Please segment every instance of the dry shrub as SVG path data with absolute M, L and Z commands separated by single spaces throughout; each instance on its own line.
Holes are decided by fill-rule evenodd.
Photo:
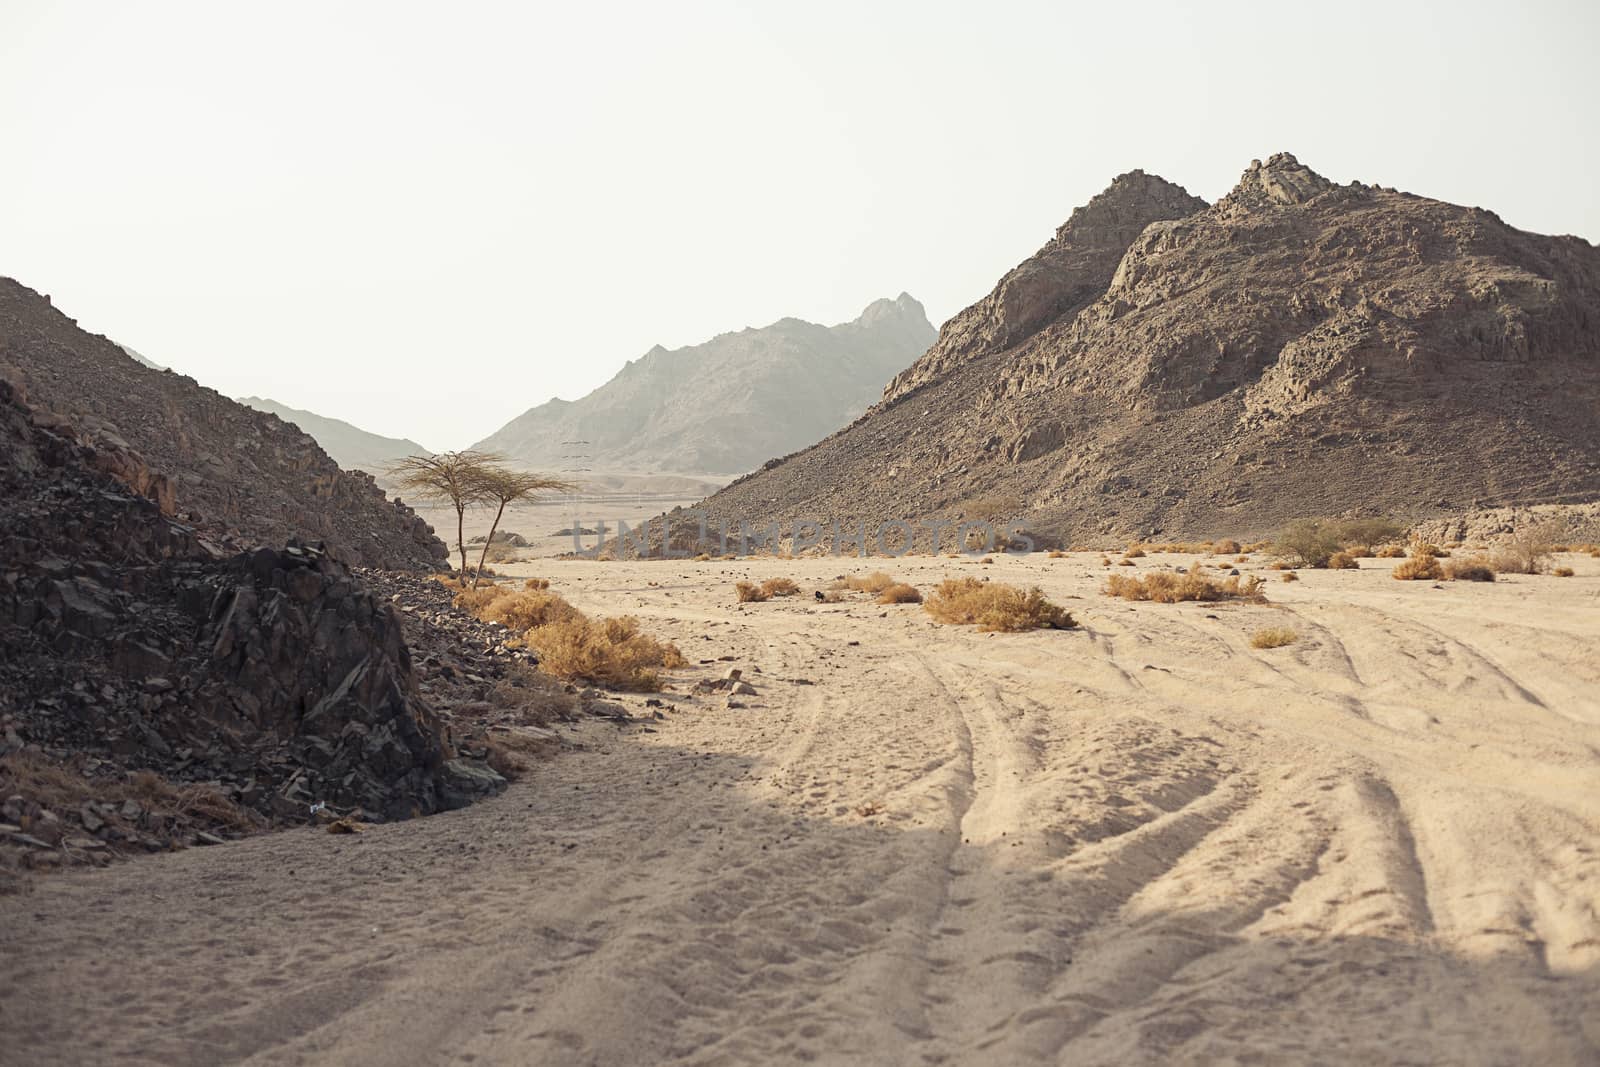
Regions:
M 1452 559 L 1442 567 L 1444 575 L 1448 580 L 1491 582 L 1495 581 L 1496 573 L 1491 564 L 1486 558 L 1480 556 L 1466 559 Z
M 485 555 L 486 561 L 490 563 L 504 563 L 518 561 L 518 551 L 514 546 L 506 542 L 497 540 L 488 546 Z
M 1168 603 L 1238 599 L 1260 602 L 1266 598 L 1260 589 L 1264 581 L 1257 577 L 1231 576 L 1224 580 L 1213 579 L 1197 574 L 1157 571 L 1141 577 L 1110 576 L 1104 589 L 1105 594 L 1129 600 Z
M 1297 573 L 1291 570 L 1285 570 L 1281 576 L 1281 580 L 1286 583 L 1299 581 L 1299 577 Z
M 559 720 L 571 720 L 577 706 L 577 699 L 549 676 L 520 663 L 512 663 L 503 678 L 489 691 L 488 700 L 499 709 L 513 712 L 517 724 L 545 726 Z
M 877 571 L 863 576 L 857 575 L 843 578 L 841 587 L 860 592 L 879 593 L 891 586 L 897 584 L 893 577 L 881 571 Z
M 1249 561 L 1248 555 L 1242 554 L 1235 556 L 1234 561 L 1236 563 L 1244 563 Z
M 1354 556 L 1344 551 L 1332 553 L 1328 559 L 1326 565 L 1328 569 L 1358 569 L 1359 565 Z
M 1448 558 L 1451 553 L 1431 543 L 1419 540 L 1411 545 L 1410 554 L 1412 558 L 1422 558 L 1426 557 L 1441 558 Z
M 902 583 L 897 583 L 882 590 L 877 597 L 877 602 L 881 604 L 913 604 L 922 602 L 923 598 L 919 590 L 910 584 Z
M 1327 566 L 1328 560 L 1342 548 L 1342 541 L 1336 524 L 1328 520 L 1302 520 L 1290 524 L 1281 530 L 1273 543 L 1272 552 L 1293 565 L 1302 567 L 1321 568 Z
M 1042 628 L 1065 629 L 1075 626 L 1075 621 L 1066 610 L 1048 601 L 1037 586 L 1025 590 L 1008 584 L 980 581 L 974 577 L 943 580 L 923 606 L 937 621 L 954 624 L 974 624 L 979 631 L 1002 632 L 1019 632 Z
M 738 603 L 763 602 L 769 600 L 771 596 L 763 587 L 748 581 L 738 581 L 735 587 Z
M 1141 558 L 1146 556 L 1146 552 L 1143 546 L 1136 543 L 1129 546 L 1124 554 L 1124 558 L 1131 559 Z
M 1258 649 L 1268 649 L 1281 647 L 1294 643 L 1298 638 L 1297 632 L 1292 629 L 1284 627 L 1270 627 L 1257 630 L 1252 636 L 1250 641 L 1251 647 Z
M 1443 576 L 1443 572 L 1437 559 L 1431 555 L 1412 556 L 1393 569 L 1393 577 L 1399 580 L 1440 580 Z
M 994 557 L 990 556 L 986 556 L 980 560 L 980 564 L 992 564 L 995 562 Z
M 1403 545 L 1396 543 L 1382 546 L 1376 550 L 1375 554 L 1376 558 L 1402 558 L 1406 555 L 1406 551 Z
M 786 577 L 776 577 L 763 582 L 761 586 L 762 591 L 769 597 L 777 597 L 798 595 L 800 588 L 793 580 Z
M 1552 569 L 1551 574 L 1557 577 L 1571 577 L 1575 575 L 1573 568 L 1565 566 L 1559 566 Z
M 1345 555 L 1352 559 L 1370 558 L 1374 558 L 1374 551 L 1370 545 L 1362 544 L 1358 544 L 1347 547 L 1344 551 Z
M 1548 566 L 1554 540 L 1549 523 L 1541 523 L 1517 531 L 1493 556 L 1495 570 L 1505 573 L 1539 574 Z
M 1126 558 L 1119 560 L 1117 565 L 1131 567 L 1136 566 L 1135 562 L 1131 559 Z
M 674 644 L 661 641 L 641 632 L 637 620 L 629 616 L 593 620 L 580 616 L 543 626 L 528 632 L 527 642 L 540 653 L 540 668 L 555 676 L 569 681 L 582 680 L 617 688 L 639 691 L 656 691 L 662 687 L 658 669 L 674 669 L 686 666 L 687 662 Z
M 712 557 L 706 553 L 700 553 L 694 557 L 693 562 L 706 562 L 710 561 Z
M 550 579 L 534 577 L 529 577 L 524 583 L 524 589 L 531 591 L 540 591 L 550 589 Z
M 1563 543 L 1555 543 L 1548 546 L 1551 553 L 1566 553 L 1572 551 L 1571 546 Z
M 508 780 L 515 780 L 532 768 L 537 758 L 548 754 L 557 745 L 550 738 L 533 735 L 514 730 L 504 731 L 495 730 L 486 734 L 483 740 L 488 751 L 486 761 L 489 766 Z
M 1238 541 L 1231 539 L 1223 539 L 1214 543 L 1213 550 L 1216 554 L 1225 555 L 1236 555 L 1242 551 L 1241 546 Z
M 522 632 L 552 623 L 578 617 L 580 613 L 558 594 L 542 591 L 510 591 L 493 601 L 476 614 L 485 621 L 499 623 L 516 632 Z
M 1057 550 L 1053 550 L 1047 553 L 1047 558 L 1052 559 L 1068 558 L 1069 554 L 1068 552 Z

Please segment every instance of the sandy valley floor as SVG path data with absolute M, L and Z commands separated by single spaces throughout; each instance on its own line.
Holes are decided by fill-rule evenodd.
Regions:
M 1510 577 L 1492 585 L 1393 582 L 1387 560 L 1268 586 L 1268 606 L 1132 605 L 1100 596 L 1098 554 L 1063 559 L 905 560 L 883 568 L 923 586 L 956 572 L 1038 583 L 1077 612 L 1081 629 L 1005 636 L 934 625 L 920 608 L 816 604 L 810 590 L 866 561 L 529 565 L 586 611 L 638 614 L 697 661 L 647 727 L 586 726 L 582 749 L 555 757 L 498 799 L 468 810 L 344 837 L 304 830 L 44 879 L 32 894 L 0 900 L 0 1060 L 7 1064 L 903 1063 L 1310 1063 L 1593 1064 L 1600 1061 L 1600 562 L 1579 556 L 1577 578 Z M 801 581 L 805 598 L 736 607 L 732 581 L 783 574 Z M 735 664 L 759 687 L 742 709 L 685 690 Z M 1290 625 L 1303 636 L 1288 648 L 1252 650 L 1248 635 L 1263 625 Z

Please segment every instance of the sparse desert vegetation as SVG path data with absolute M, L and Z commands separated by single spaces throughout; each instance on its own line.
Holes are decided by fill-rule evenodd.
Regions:
M 843 577 L 835 581 L 833 588 L 877 594 L 895 584 L 895 579 L 890 575 L 881 571 L 875 571 L 865 575 L 855 575 Z
M 1490 561 L 1482 557 L 1452 559 L 1442 566 L 1443 575 L 1449 580 L 1462 581 L 1491 582 L 1495 581 L 1496 573 Z
M 654 691 L 662 686 L 660 671 L 685 667 L 687 662 L 673 643 L 658 640 L 640 631 L 637 621 L 629 616 L 592 620 L 551 590 L 544 579 L 531 579 L 520 589 L 504 582 L 463 589 L 454 599 L 455 606 L 483 620 L 500 623 L 518 635 L 512 639 L 536 650 L 540 655 L 539 669 L 564 680 L 582 680 L 625 690 Z
M 923 602 L 922 594 L 915 586 L 905 583 L 896 583 L 885 588 L 878 594 L 877 602 L 881 604 L 914 604 Z
M 1397 580 L 1440 580 L 1445 576 L 1437 557 L 1431 554 L 1420 554 L 1409 557 L 1394 568 L 1391 575 Z
M 1256 630 L 1253 634 L 1250 641 L 1251 647 L 1258 649 L 1271 649 L 1285 646 L 1294 643 L 1298 638 L 1298 633 L 1291 628 L 1283 627 L 1269 627 Z
M 1557 566 L 1551 570 L 1551 574 L 1556 577 L 1570 577 L 1575 576 L 1575 572 L 1573 568 L 1566 566 Z
M 771 598 L 771 594 L 759 584 L 742 580 L 735 583 L 736 596 L 739 603 L 748 603 L 765 602 Z
M 1018 632 L 1042 628 L 1067 629 L 1076 625 L 1071 613 L 1047 600 L 1037 586 L 1025 589 L 999 582 L 985 582 L 971 577 L 944 580 L 924 602 L 924 609 L 938 621 L 951 624 L 975 625 L 979 631 Z
M 1323 518 L 1302 520 L 1289 524 L 1280 531 L 1270 548 L 1273 553 L 1299 567 L 1322 568 L 1329 567 L 1335 554 L 1343 557 L 1340 566 L 1352 566 L 1357 552 L 1369 554 L 1371 545 L 1392 540 L 1402 532 L 1394 523 L 1381 519 L 1336 520 Z
M 1156 571 L 1140 577 L 1113 575 L 1108 577 L 1103 592 L 1107 595 L 1128 600 L 1167 603 L 1203 601 L 1243 600 L 1257 602 L 1265 599 L 1260 578 L 1252 576 L 1230 576 L 1224 579 L 1214 579 L 1199 573 Z

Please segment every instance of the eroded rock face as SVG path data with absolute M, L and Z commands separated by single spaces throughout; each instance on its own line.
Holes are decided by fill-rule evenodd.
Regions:
M 434 713 L 420 697 L 397 612 L 320 546 L 299 543 L 230 555 L 111 475 L 95 450 L 64 434 L 62 420 L 30 407 L 18 385 L 0 378 L 0 713 L 30 742 L 97 754 L 127 767 L 151 767 L 179 780 L 216 782 L 245 806 L 282 818 L 304 818 L 314 802 L 359 809 L 370 818 L 403 818 L 461 801 L 466 792 L 445 764 L 455 756 Z M 122 449 L 116 462 L 143 466 L 137 454 Z
M 93 449 L 94 462 L 214 541 L 232 548 L 281 545 L 292 538 L 324 542 L 350 564 L 391 569 L 436 569 L 448 554 L 425 522 L 402 503 L 388 501 L 369 473 L 341 470 L 309 436 L 275 416 L 250 409 L 181 375 L 139 363 L 111 340 L 84 332 L 39 294 L 10 279 L 0 277 L 0 369 L 26 386 L 36 405 L 50 410 L 58 431 Z
M 1585 240 L 1519 232 L 1489 212 L 1362 184 L 1335 185 L 1285 153 L 1251 165 L 1234 190 L 1211 208 L 1158 178 L 1125 176 L 1073 217 L 1041 252 L 1008 274 L 991 294 L 948 322 L 928 355 L 891 384 L 884 401 L 846 430 L 731 485 L 702 505 L 713 523 L 833 520 L 846 527 L 887 521 L 968 521 L 980 501 L 1018 500 L 1017 519 L 1059 541 L 1268 535 L 1288 519 L 1318 515 L 1377 514 L 1420 521 L 1468 509 L 1595 499 L 1600 488 L 1600 250 Z

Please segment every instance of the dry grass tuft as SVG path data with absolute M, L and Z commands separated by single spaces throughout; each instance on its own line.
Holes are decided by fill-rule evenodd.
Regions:
M 1231 539 L 1223 539 L 1216 542 L 1213 547 L 1213 551 L 1217 554 L 1222 555 L 1237 555 L 1242 551 L 1242 547 L 1238 541 Z
M 1281 576 L 1281 580 L 1286 583 L 1299 581 L 1299 575 L 1295 572 L 1291 570 L 1285 570 Z
M 763 587 L 748 581 L 738 581 L 735 586 L 738 603 L 764 602 L 772 597 Z
M 1144 547 L 1136 543 L 1129 546 L 1124 555 L 1124 559 L 1133 559 L 1145 557 L 1146 553 Z
M 910 604 L 921 603 L 923 599 L 922 595 L 916 587 L 905 583 L 897 583 L 882 590 L 877 597 L 877 602 L 881 604 Z
M 1252 636 L 1250 643 L 1252 648 L 1261 649 L 1268 649 L 1281 647 L 1294 643 L 1298 638 L 1298 633 L 1292 629 L 1284 627 L 1270 627 L 1257 630 Z
M 1025 590 L 1008 584 L 982 581 L 972 578 L 943 580 L 924 604 L 924 608 L 938 621 L 953 624 L 973 624 L 982 632 L 1021 632 L 1040 628 L 1067 629 L 1077 625 L 1070 613 L 1047 600 L 1037 586 Z
M 638 621 L 628 616 L 591 620 L 580 615 L 574 619 L 554 623 L 529 631 L 526 641 L 540 653 L 540 669 L 565 680 L 585 680 L 617 688 L 638 691 L 655 691 L 661 688 L 660 669 L 675 669 L 687 666 L 687 661 L 673 643 L 658 640 L 640 631 Z
M 1070 553 L 1058 550 L 1052 550 L 1047 554 L 1047 558 L 1056 559 L 1067 558 Z
M 530 591 L 542 591 L 550 588 L 550 580 L 545 578 L 529 577 L 524 583 L 524 589 Z
M 1571 577 L 1575 575 L 1574 569 L 1566 566 L 1559 566 L 1552 569 L 1551 574 L 1556 577 Z
M 799 595 L 800 587 L 792 579 L 785 577 L 776 577 L 762 582 L 761 589 L 770 597 L 777 597 Z
M 1443 576 L 1443 571 L 1437 559 L 1431 555 L 1417 555 L 1406 560 L 1393 569 L 1393 577 L 1398 580 L 1440 580 Z
M 1347 552 L 1341 551 L 1332 554 L 1328 559 L 1326 565 L 1328 569 L 1358 569 L 1359 565 L 1354 556 Z
M 1444 575 L 1448 580 L 1491 582 L 1495 581 L 1496 573 L 1491 564 L 1486 558 L 1480 556 L 1466 559 L 1452 559 L 1442 567 Z
M 1140 577 L 1110 576 L 1104 589 L 1105 594 L 1129 600 L 1168 603 L 1238 599 L 1259 602 L 1266 599 L 1260 588 L 1264 582 L 1258 577 L 1231 576 L 1223 580 L 1212 579 L 1199 574 L 1159 571 Z
M 834 587 L 876 594 L 893 585 L 897 584 L 894 578 L 888 574 L 880 571 L 876 571 L 865 575 L 855 575 L 846 577 L 834 583 Z
M 553 678 L 521 663 L 512 663 L 503 678 L 489 691 L 488 700 L 497 708 L 514 713 L 516 724 L 546 726 L 559 720 L 569 720 L 574 716 L 578 702 L 576 697 L 569 693 Z
M 1401 558 L 1405 557 L 1406 553 L 1404 546 L 1397 543 L 1385 545 L 1375 551 L 1376 558 Z

